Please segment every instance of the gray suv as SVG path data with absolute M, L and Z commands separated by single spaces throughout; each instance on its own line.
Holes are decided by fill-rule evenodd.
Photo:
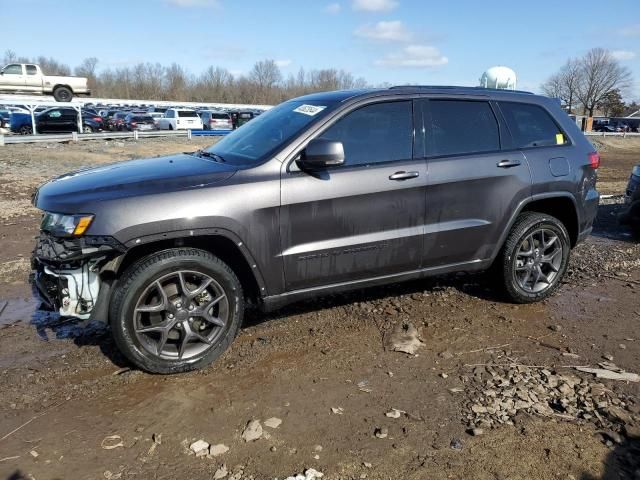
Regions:
M 508 300 L 523 303 L 545 299 L 557 288 L 565 272 L 571 248 L 590 234 L 599 199 L 595 180 L 600 157 L 556 101 L 527 93 L 474 88 L 408 87 L 344 91 L 308 95 L 278 105 L 206 150 L 158 158 L 129 161 L 66 174 L 39 187 L 33 202 L 44 214 L 34 257 L 35 282 L 45 303 L 64 316 L 109 321 L 117 346 L 136 366 L 152 372 L 171 373 L 203 367 L 221 355 L 237 334 L 246 304 L 256 304 L 267 310 L 308 297 L 451 272 L 493 270 Z

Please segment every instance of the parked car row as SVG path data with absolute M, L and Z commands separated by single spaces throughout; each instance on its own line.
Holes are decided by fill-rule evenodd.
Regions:
M 625 123 L 598 122 L 594 122 L 593 131 L 598 132 L 620 133 L 627 132 L 636 132 L 636 133 L 640 131 L 640 127 L 634 127 Z
M 81 117 L 81 129 L 83 133 L 89 133 L 102 131 L 104 127 L 103 119 L 99 115 L 84 111 L 80 114 L 75 108 L 67 107 L 54 107 L 35 114 L 34 119 L 37 133 L 66 133 L 79 131 L 79 121 Z M 29 135 L 33 134 L 33 127 L 30 113 L 12 112 L 10 119 L 9 127 L 12 132 L 24 135 Z
M 82 132 L 150 130 L 235 130 L 263 112 L 251 110 L 225 110 L 217 108 L 194 109 L 180 106 L 169 107 L 159 106 L 119 106 L 86 104 L 82 109 Z M 42 106 L 34 110 L 36 129 L 37 133 L 66 133 L 78 131 L 78 110 L 73 107 L 50 107 Z M 34 133 L 30 111 L 26 106 L 0 105 L 0 128 L 8 129 L 13 133 L 26 135 Z

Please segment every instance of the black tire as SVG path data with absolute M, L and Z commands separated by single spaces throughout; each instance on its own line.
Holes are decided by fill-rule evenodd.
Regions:
M 501 251 L 494 264 L 502 289 L 508 300 L 518 303 L 531 303 L 543 300 L 553 294 L 560 284 L 568 265 L 571 246 L 568 233 L 563 223 L 553 216 L 536 212 L 526 212 L 519 215 L 510 232 Z M 531 290 L 526 288 L 527 281 L 522 285 L 522 278 L 527 276 L 526 266 L 522 266 L 522 257 L 517 255 L 521 247 L 529 244 L 529 239 L 539 231 L 546 231 L 548 235 L 555 235 L 561 249 L 554 256 L 555 265 L 545 270 L 550 279 L 539 283 L 547 285 L 543 288 L 536 290 L 538 284 L 537 279 Z M 534 241 L 530 251 L 538 252 L 540 245 Z M 532 260 L 534 269 L 541 257 L 536 260 Z M 539 255 L 544 256 L 544 247 Z
M 213 362 L 227 349 L 237 334 L 241 325 L 244 311 L 244 298 L 241 284 L 232 269 L 217 257 L 206 251 L 189 248 L 176 248 L 162 251 L 149 255 L 130 266 L 119 279 L 114 291 L 110 307 L 110 323 L 116 344 L 122 353 L 134 364 L 143 370 L 154 373 L 167 374 L 183 372 L 201 368 Z M 155 288 L 154 283 L 174 274 L 179 271 L 195 272 L 213 280 L 226 296 L 226 314 L 227 320 L 224 326 L 219 326 L 213 342 L 210 346 L 199 346 L 207 349 L 186 359 L 174 358 L 163 358 L 155 352 L 151 352 L 149 347 L 135 330 L 135 322 L 139 322 L 137 315 L 140 308 L 140 300 L 151 288 Z M 176 334 L 174 329 L 174 335 L 180 335 L 181 330 L 179 325 Z M 194 327 L 189 317 L 190 331 Z
M 84 125 L 83 128 L 83 133 L 93 133 L 93 129 L 92 127 L 88 125 Z
M 174 130 L 172 124 L 169 124 L 169 130 Z
M 70 102 L 73 98 L 73 94 L 70 88 L 62 86 L 55 88 L 53 92 L 54 99 L 59 102 Z
M 22 125 L 24 126 L 20 127 L 19 132 L 21 135 L 31 135 L 33 134 L 33 130 L 31 125 Z

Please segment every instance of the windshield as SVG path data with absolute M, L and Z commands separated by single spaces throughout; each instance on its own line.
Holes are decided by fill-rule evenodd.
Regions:
M 221 156 L 228 162 L 241 164 L 254 163 L 279 148 L 313 122 L 322 117 L 328 112 L 332 104 L 322 101 L 288 101 L 277 106 L 256 117 L 224 138 L 220 141 L 207 149 L 207 151 Z

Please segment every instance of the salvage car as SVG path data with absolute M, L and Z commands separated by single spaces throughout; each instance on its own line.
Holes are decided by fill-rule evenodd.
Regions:
M 621 224 L 628 225 L 631 229 L 635 237 L 640 238 L 640 164 L 633 167 L 625 193 L 624 200 L 626 207 L 619 218 Z
M 208 110 L 204 110 L 198 113 L 202 120 L 204 130 L 229 130 L 233 129 L 232 121 L 230 115 L 227 113 Z
M 526 303 L 543 300 L 556 292 L 567 269 L 571 249 L 589 235 L 599 202 L 596 180 L 600 157 L 556 100 L 524 92 L 458 87 L 404 87 L 317 93 L 285 102 L 261 115 L 207 149 L 151 159 L 139 159 L 65 174 L 39 187 L 32 202 L 44 213 L 33 258 L 34 280 L 45 304 L 62 316 L 108 321 L 117 346 L 134 365 L 151 372 L 172 373 L 203 367 L 219 357 L 236 337 L 247 305 L 259 305 L 265 312 L 295 301 L 348 290 L 454 272 L 492 271 L 498 288 L 509 302 Z
M 148 114 L 133 113 L 129 113 L 124 119 L 124 128 L 129 131 L 137 130 L 141 131 L 156 130 L 156 123 L 152 116 Z
M 78 111 L 70 107 L 53 107 L 34 115 L 37 133 L 65 133 L 78 132 Z M 33 132 L 31 114 L 13 113 L 11 117 L 10 127 L 12 132 L 30 136 Z M 92 115 L 83 111 L 82 114 L 82 133 L 89 133 L 102 131 L 104 127 L 102 116 Z
M 50 94 L 59 102 L 68 102 L 72 100 L 74 95 L 90 95 L 91 92 L 87 84 L 88 80 L 84 77 L 64 76 L 56 76 L 44 75 L 41 70 L 39 65 L 35 64 L 21 63 L 14 63 L 7 65 L 0 70 L 0 92 L 7 93 Z
M 202 119 L 200 118 L 195 110 L 187 109 L 168 109 L 164 114 L 162 118 L 157 119 L 157 123 L 158 129 L 165 130 L 201 130 L 203 127 Z

